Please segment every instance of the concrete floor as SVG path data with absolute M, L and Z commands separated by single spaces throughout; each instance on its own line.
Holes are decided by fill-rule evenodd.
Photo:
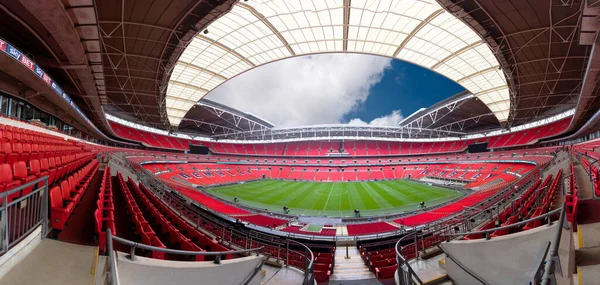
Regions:
M 262 268 L 265 272 L 264 278 L 262 278 L 261 285 L 267 285 L 290 284 L 302 284 L 304 276 L 303 272 L 294 268 L 287 268 L 285 267 L 281 268 L 268 265 L 264 264 Z
M 95 251 L 96 247 L 71 244 L 49 239 L 44 239 L 27 257 L 13 268 L 0 280 L 0 284 L 21 285 L 53 285 L 76 284 L 93 284 L 94 280 L 92 273 L 92 268 L 95 257 Z
M 591 265 L 587 266 L 582 266 L 578 267 L 578 279 L 574 282 L 575 284 L 584 285 L 595 285 L 599 284 L 598 280 L 600 280 L 600 265 Z
M 592 199 L 593 197 L 593 188 L 589 177 L 581 164 L 578 163 L 574 165 L 574 170 L 575 170 L 578 187 L 578 196 L 580 200 Z
M 417 275 L 424 283 L 428 283 L 433 280 L 442 279 L 446 276 L 446 271 L 439 262 L 445 256 L 441 255 L 437 256 L 429 259 L 423 260 L 419 258 L 412 260 L 408 262 L 411 267 Z

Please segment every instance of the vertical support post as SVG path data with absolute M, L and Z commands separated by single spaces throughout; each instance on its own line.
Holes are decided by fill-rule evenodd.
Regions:
M 277 256 L 276 261 L 278 262 L 280 258 L 280 255 L 281 247 L 279 243 L 277 246 Z
M 48 177 L 46 176 L 44 180 L 44 183 L 42 191 L 42 239 L 46 239 L 45 238 L 48 232 L 48 207 L 49 199 L 48 201 L 49 196 L 48 181 Z
M 348 244 L 346 244 L 346 254 L 345 259 L 350 259 L 349 254 Z
M 130 255 L 128 257 L 130 260 L 135 261 L 136 259 L 135 254 L 135 250 L 137 247 L 137 243 L 135 243 L 132 247 L 131 245 L 130 251 Z
M 289 264 L 289 240 L 286 240 L 286 261 L 285 263 L 287 267 Z
M 415 245 L 415 254 L 418 254 L 418 237 L 419 236 L 415 235 L 414 243 Z
M 9 247 L 10 231 L 10 227 L 9 222 L 10 218 L 8 208 L 8 195 L 6 195 L 3 200 L 4 205 L 3 208 L 4 213 L 2 215 L 3 221 L 2 219 L 3 227 L 5 234 L 2 246 L 2 252 L 7 252 Z

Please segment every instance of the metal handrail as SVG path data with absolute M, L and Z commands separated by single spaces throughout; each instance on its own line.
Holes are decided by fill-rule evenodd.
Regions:
M 474 231 L 471 232 L 457 233 L 441 234 L 441 236 L 446 237 L 453 237 L 470 235 L 475 234 L 485 234 L 487 239 L 489 238 L 489 234 L 499 230 L 508 229 L 526 224 L 530 222 L 539 220 L 549 218 L 549 216 L 557 213 L 561 211 L 564 207 L 564 205 L 561 207 L 539 216 L 525 220 L 512 224 L 491 229 L 486 230 Z
M 47 184 L 48 176 L 43 176 L 41 177 L 36 179 L 25 184 L 23 184 L 15 188 L 13 188 L 7 191 L 1 192 L 0 193 L 0 199 L 6 197 L 24 189 L 30 186 L 32 186 L 39 183 L 43 181 L 45 181 L 45 182 L 44 186 L 48 186 Z M 41 186 L 37 189 L 42 188 Z
M 545 265 L 544 272 L 541 285 L 547 285 L 554 280 L 554 276 L 556 268 L 555 269 L 555 264 L 558 265 L 558 270 L 562 271 L 558 257 L 558 252 L 560 244 L 564 222 L 566 214 L 565 206 L 561 207 L 560 217 L 558 223 L 555 235 L 552 242 L 552 247 L 549 254 L 549 260 L 547 260 Z M 553 283 L 556 284 L 556 282 Z
M 309 259 L 308 256 L 305 256 L 306 259 L 308 259 L 308 264 L 305 269 L 304 276 L 303 285 L 313 284 L 310 282 L 315 279 L 314 278 L 314 255 L 311 249 L 309 248 L 305 245 L 299 242 L 292 240 L 287 240 L 288 244 L 288 248 L 289 247 L 289 242 L 291 242 L 304 248 L 305 252 L 306 252 L 311 255 Z M 287 254 L 289 254 L 289 249 L 288 249 Z
M 49 197 L 48 184 L 48 176 L 44 176 L 4 192 L 0 193 L 0 215 L 3 219 L 0 219 L 0 256 L 8 251 L 10 247 L 20 240 L 24 236 L 28 235 L 36 228 L 41 225 L 41 238 L 44 239 L 48 232 L 49 219 L 48 214 Z M 16 198 L 9 202 L 9 196 L 17 194 L 22 190 L 30 187 L 34 188 L 30 193 Z M 27 210 L 25 212 L 13 211 L 12 207 L 20 208 L 28 201 L 34 202 L 26 206 Z M 17 215 L 17 220 L 10 217 L 13 215 Z M 18 216 L 22 216 L 20 221 Z M 25 218 L 28 214 L 29 217 Z
M 110 273 L 108 277 L 109 279 L 106 283 L 110 285 L 120 285 L 120 282 L 118 278 L 118 272 L 115 253 L 113 249 L 113 236 L 109 227 L 106 231 L 106 238 L 108 257 L 108 262 L 106 265 L 106 267 L 109 272 Z
M 256 248 L 240 250 L 228 251 L 194 251 L 180 250 L 157 247 L 131 241 L 117 236 L 111 235 L 110 230 L 107 230 L 107 242 L 109 235 L 112 240 L 125 245 L 132 247 L 132 250 L 130 250 L 130 259 L 135 260 L 135 249 L 138 248 L 146 250 L 155 251 L 165 253 L 180 255 L 207 256 L 216 256 L 215 263 L 219 264 L 221 260 L 221 256 L 225 255 L 236 254 L 240 254 L 252 252 L 256 252 L 257 256 L 261 253 L 264 247 L 260 247 Z
M 409 238 L 414 238 L 416 244 L 417 234 L 418 233 L 414 232 L 411 234 L 406 235 L 397 241 L 395 247 L 397 262 L 398 267 L 397 270 L 398 279 L 401 285 L 412 285 L 413 280 L 413 276 L 415 277 L 419 285 L 423 285 L 422 281 L 414 271 L 406 259 L 402 256 L 401 252 L 405 247 L 400 248 L 401 242 Z M 408 276 L 409 280 L 412 280 L 410 284 L 404 284 L 403 282 L 405 281 L 400 274 L 403 270 L 401 265 L 406 265 L 408 272 Z M 408 245 L 412 247 L 412 244 Z

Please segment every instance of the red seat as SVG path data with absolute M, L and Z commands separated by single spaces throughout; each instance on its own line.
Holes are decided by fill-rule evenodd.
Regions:
M 6 158 L 6 163 L 10 164 L 11 165 L 18 161 L 20 156 L 22 152 L 22 144 L 20 143 L 12 143 L 12 151 Z
M 69 183 L 72 192 L 77 193 L 82 195 L 85 190 L 86 189 L 82 187 L 77 185 L 76 180 L 75 182 L 74 176 L 69 176 L 67 180 Z
M 325 283 L 329 281 L 329 278 L 331 274 L 331 271 L 322 271 L 314 270 L 314 277 L 316 282 L 319 283 Z
M 13 175 L 12 170 L 9 164 L 3 164 L 1 165 L 0 166 L 0 193 L 10 190 L 17 187 L 21 185 L 21 182 L 13 179 Z M 8 202 L 10 202 L 16 198 L 21 194 L 17 192 L 8 196 Z M 0 202 L 3 202 L 3 199 L 0 199 Z
M 47 160 L 46 161 L 45 169 L 42 169 L 42 165 L 40 161 L 36 159 L 29 161 L 29 173 L 30 175 L 34 175 L 38 178 L 48 175 Z
M 67 180 L 63 180 L 60 185 L 61 190 L 62 194 L 62 199 L 66 201 L 72 201 L 76 204 L 79 202 L 80 198 L 80 194 L 74 191 Z
M 27 167 L 24 161 L 17 161 L 13 166 L 13 175 L 15 180 L 19 180 L 22 184 L 26 184 L 35 180 L 36 176 L 32 175 L 28 175 Z M 32 184 L 31 186 L 24 188 L 21 195 L 24 196 L 32 192 L 34 186 Z
M 12 146 L 10 142 L 3 142 L 1 143 L 0 144 L 0 163 L 5 163 L 8 156 L 8 155 L 12 153 Z
M 47 176 L 48 174 L 48 185 L 51 185 L 53 182 L 54 175 L 54 171 L 51 171 L 50 167 L 49 166 L 49 160 L 46 158 L 42 158 L 40 161 L 40 173 L 46 173 Z
M 50 202 L 50 212 L 51 224 L 52 228 L 62 230 L 74 208 L 74 204 L 69 201 L 63 201 L 62 196 L 61 189 L 57 186 L 50 190 L 49 194 Z
M 57 175 L 57 170 L 54 158 L 52 157 L 51 157 L 47 159 L 48 161 L 49 182 L 52 183 L 53 183 L 57 180 L 56 177 L 57 179 L 56 173 Z M 42 162 L 43 164 L 43 161 Z
M 116 233 L 114 225 L 114 219 L 109 217 L 103 217 L 102 211 L 100 209 L 96 209 L 94 213 L 95 220 L 96 224 L 96 231 L 98 235 L 99 248 L 103 252 L 106 244 L 106 234 L 105 229 L 110 228 L 112 233 L 112 234 L 116 235 Z
M 397 268 L 397 265 L 394 265 L 390 266 L 377 268 L 375 269 L 376 273 L 376 277 L 380 279 L 389 279 L 394 278 L 394 274 Z
M 18 159 L 19 161 L 23 161 L 28 162 L 28 161 L 30 157 L 31 150 L 31 146 L 29 143 L 26 143 L 22 144 L 22 151 Z

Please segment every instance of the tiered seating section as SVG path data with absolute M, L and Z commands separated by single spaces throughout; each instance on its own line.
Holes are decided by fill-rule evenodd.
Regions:
M 127 140 L 139 142 L 147 146 L 152 147 L 164 149 L 182 150 L 189 150 L 189 141 L 184 139 L 177 138 L 144 131 L 133 128 L 127 126 L 121 125 L 110 120 L 109 123 L 116 135 Z
M 397 179 L 410 178 L 417 179 L 425 176 L 473 181 L 466 186 L 481 189 L 462 199 L 439 208 L 411 216 L 395 219 L 394 223 L 407 226 L 415 226 L 436 221 L 479 203 L 511 184 L 517 177 L 513 174 L 525 175 L 529 174 L 535 165 L 527 164 L 493 163 L 473 163 L 469 164 L 443 163 L 439 164 L 398 166 L 388 166 L 377 168 L 367 168 L 375 171 L 353 172 L 358 167 L 338 167 L 338 169 L 348 169 L 348 174 L 344 170 L 341 177 L 345 180 L 350 172 L 355 175 L 351 181 L 360 180 L 371 180 L 375 177 Z M 236 173 L 245 169 L 256 169 L 260 167 L 247 165 L 239 166 L 231 164 L 226 165 L 206 164 L 194 163 L 195 167 L 175 164 L 144 164 L 143 167 L 157 173 L 161 180 L 184 195 L 213 211 L 261 226 L 278 229 L 290 233 L 327 236 L 336 235 L 333 230 L 313 233 L 302 230 L 302 227 L 294 226 L 281 227 L 286 224 L 288 220 L 261 215 L 257 215 L 233 205 L 214 198 L 183 183 L 181 173 L 186 169 L 196 171 L 209 169 L 213 167 L 224 173 Z M 278 179 L 314 179 L 318 172 L 310 172 L 315 168 L 306 167 L 272 166 L 271 175 L 267 169 L 263 172 L 255 171 L 260 174 L 251 177 L 261 177 L 263 173 L 268 178 L 273 175 Z M 395 231 L 399 229 L 395 225 L 384 222 L 353 224 L 347 226 L 349 235 L 370 235 Z M 530 158 L 543 166 L 550 161 L 549 157 L 535 158 Z M 183 179 L 191 179 L 197 175 L 187 173 Z M 172 179 L 177 176 L 178 180 Z
M 118 235 L 115 228 L 114 211 L 114 207 L 111 176 L 109 167 L 105 166 L 96 204 L 96 209 L 94 213 L 96 234 L 98 238 L 99 251 L 104 253 L 106 245 L 106 230 L 110 229 L 112 235 Z
M 402 179 L 419 179 L 425 176 L 444 179 L 454 179 L 466 181 L 466 188 L 476 188 L 495 181 L 504 182 L 514 181 L 515 176 L 506 172 L 521 174 L 528 173 L 535 165 L 527 164 L 491 163 L 483 164 L 434 164 L 424 165 L 369 167 L 343 166 L 333 167 L 294 167 L 273 165 L 270 170 L 266 167 L 261 168 L 255 165 L 214 164 L 210 163 L 204 164 L 192 163 L 194 164 L 145 164 L 144 168 L 156 173 L 165 180 L 173 180 L 187 183 L 191 186 L 209 186 L 229 184 L 245 181 L 258 180 L 264 178 L 275 179 L 326 182 L 359 181 L 375 181 Z
M 572 118 L 570 117 L 545 125 L 532 128 L 512 133 L 491 137 L 489 139 L 488 148 L 501 148 L 532 144 L 541 139 L 554 136 L 563 133 L 568 127 Z
M 503 183 L 496 184 L 486 189 L 478 191 L 457 201 L 433 210 L 415 215 L 394 220 L 395 223 L 407 226 L 416 226 L 433 222 L 446 217 L 463 210 L 467 207 L 470 207 L 478 203 L 495 194 L 500 190 L 511 184 L 508 182 L 501 182 Z
M 248 181 L 262 179 L 262 174 L 253 171 L 247 167 L 222 165 L 216 164 L 148 164 L 143 167 L 154 172 L 167 172 L 160 175 L 166 179 L 173 179 L 186 182 L 190 184 L 206 186 L 207 185 L 222 185 L 236 183 L 242 181 Z
M 156 234 L 154 230 L 147 221 L 136 201 L 120 173 L 118 173 L 118 177 L 120 188 L 123 193 L 127 207 L 127 210 L 130 221 L 135 225 L 135 232 L 138 238 L 137 241 L 144 244 L 162 248 L 166 248 L 166 247 Z M 164 255 L 160 252 L 154 250 L 151 254 L 152 258 L 164 259 Z
M 573 163 L 570 164 L 569 188 L 568 194 L 564 196 L 565 200 L 565 207 L 566 207 L 565 211 L 567 220 L 576 226 L 576 220 L 575 218 L 577 213 L 578 205 L 578 187 L 576 175 Z
M 376 141 L 355 141 L 333 142 L 320 141 L 312 142 L 298 142 L 263 144 L 240 144 L 213 142 L 201 142 L 157 134 L 136 129 L 110 121 L 111 127 L 117 135 L 125 139 L 138 142 L 150 147 L 177 150 L 189 150 L 190 144 L 207 146 L 214 153 L 256 156 L 318 157 L 343 154 L 355 157 L 366 156 L 395 156 L 452 153 L 462 152 L 472 143 L 488 141 L 488 147 L 493 149 L 519 146 L 532 144 L 541 139 L 554 136 L 560 134 L 566 130 L 570 122 L 570 117 L 549 124 L 511 133 L 481 139 L 439 142 L 398 142 Z
M 237 218 L 243 221 L 253 224 L 269 228 L 277 228 L 282 225 L 288 224 L 288 220 L 273 217 L 262 215 L 257 214 L 255 215 L 245 215 L 237 216 Z
M 142 243 L 154 245 L 159 247 L 177 249 L 188 251 L 226 251 L 231 250 L 208 237 L 175 213 L 148 190 L 147 188 L 140 184 L 140 187 L 130 178 L 126 184 L 121 175 L 119 173 L 118 177 L 125 195 L 127 202 L 129 211 L 136 228 L 136 232 L 141 238 Z M 198 255 L 187 258 L 193 260 L 200 261 L 205 260 L 205 256 Z M 157 252 L 153 252 L 152 257 L 161 259 L 166 258 Z M 230 255 L 225 255 L 225 259 L 234 258 Z M 175 256 L 167 256 L 167 258 L 179 258 Z
M 61 176 L 56 180 L 60 182 L 60 186 L 56 186 L 50 189 L 49 195 L 50 205 L 50 216 L 52 229 L 63 230 L 66 223 L 76 207 L 79 203 L 81 198 L 87 189 L 91 180 L 96 173 L 99 167 L 98 161 L 94 159 L 91 155 L 88 155 L 62 166 L 65 179 Z M 85 166 L 77 170 L 83 163 L 87 163 Z
M 395 241 L 392 243 L 387 242 L 381 243 L 362 244 L 358 247 L 364 262 L 372 272 L 373 271 L 378 279 L 385 280 L 394 278 L 394 274 L 397 268 L 396 253 L 394 247 Z M 419 241 L 409 246 L 402 247 L 402 256 L 407 260 L 415 258 L 420 251 L 432 247 L 441 241 L 441 237 L 438 235 L 430 235 L 419 239 Z
M 480 230 L 485 230 L 494 229 L 494 227 L 511 225 L 520 221 L 536 217 L 545 214 L 557 205 L 554 204 L 555 198 L 558 194 L 558 188 L 562 175 L 562 170 L 559 170 L 554 179 L 551 174 L 542 182 L 538 180 L 521 194 L 514 202 L 503 210 L 498 216 L 497 220 L 491 221 L 487 224 L 481 227 Z M 541 225 L 546 221 L 542 220 L 537 220 L 528 223 L 524 226 L 507 229 L 497 230 L 491 233 L 490 237 L 496 237 L 534 228 Z M 484 238 L 484 234 L 473 234 L 465 237 L 465 239 L 475 239 Z M 502 222 L 497 226 L 496 222 L 498 221 Z
M 398 228 L 386 222 L 372 222 L 374 223 L 351 224 L 347 224 L 348 235 L 368 235 L 380 233 L 396 231 Z
M 292 225 L 285 228 L 281 229 L 282 231 L 297 234 L 309 235 L 324 236 L 335 236 L 337 231 L 335 228 L 327 227 L 322 227 L 320 231 L 317 232 L 304 230 L 302 229 L 306 226 L 302 225 Z

